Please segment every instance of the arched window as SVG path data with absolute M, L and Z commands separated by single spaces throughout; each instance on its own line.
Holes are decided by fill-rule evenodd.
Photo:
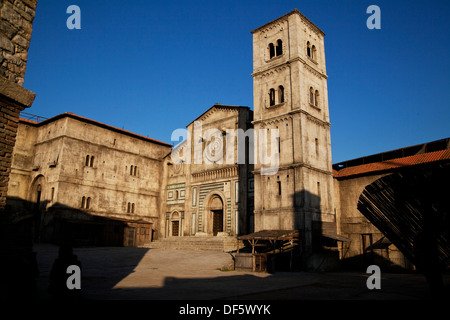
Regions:
M 276 105 L 275 104 L 275 91 L 272 87 L 269 91 L 269 102 L 270 106 Z
M 282 44 L 282 40 L 280 39 L 277 40 L 276 52 L 276 56 L 279 56 L 283 54 Z
M 275 55 L 275 49 L 273 43 L 270 43 L 268 48 L 269 50 L 269 58 L 272 59 Z
M 89 196 L 86 200 L 86 209 L 89 209 L 90 207 L 91 198 Z
M 134 213 L 135 211 L 135 203 L 132 203 L 131 208 L 131 213 Z
M 134 172 L 133 173 L 135 177 L 137 174 L 137 166 L 134 166 Z
M 279 103 L 284 103 L 284 88 L 281 84 L 278 88 L 279 99 Z
M 313 105 L 314 105 L 314 91 L 312 87 L 310 87 L 309 97 L 310 99 L 310 104 Z
M 89 166 L 90 161 L 90 157 L 91 156 L 87 155 L 86 156 L 85 166 Z
M 312 47 L 312 49 L 311 56 L 314 61 L 316 61 L 317 57 L 316 56 L 316 48 L 314 44 Z
M 318 157 L 319 153 L 319 143 L 318 138 L 315 138 L 315 147 L 316 157 Z
M 314 99 L 314 105 L 317 107 L 319 107 L 319 94 L 318 90 L 315 90 Z
M 129 201 L 127 204 L 127 213 L 130 213 L 131 211 L 131 204 Z
M 133 170 L 134 166 L 132 164 L 130 167 L 130 175 L 133 175 Z
M 86 197 L 84 196 L 82 197 L 81 208 L 85 208 L 86 202 Z
M 310 57 L 311 57 L 311 45 L 309 41 L 307 43 L 307 56 Z
M 96 157 L 92 156 L 91 155 L 90 163 L 90 167 L 93 167 L 94 165 L 94 158 Z

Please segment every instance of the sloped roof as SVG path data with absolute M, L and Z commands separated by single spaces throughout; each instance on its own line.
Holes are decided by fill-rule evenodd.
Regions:
M 283 19 L 284 19 L 293 14 L 298 14 L 314 28 L 323 35 L 325 35 L 325 33 L 313 23 L 297 9 L 295 9 L 290 12 L 280 17 L 261 26 L 251 31 L 252 34 L 266 27 L 271 24 L 275 23 Z
M 40 122 L 35 121 L 27 119 L 20 117 L 19 120 L 21 122 L 36 126 L 41 126 L 52 122 L 65 117 L 69 117 L 77 120 L 95 125 L 106 129 L 137 138 L 143 140 L 165 146 L 172 147 L 170 144 L 157 140 L 125 130 L 84 117 L 68 112 L 67 113 L 63 113 L 53 117 Z
M 437 151 L 419 154 L 377 162 L 365 164 L 343 168 L 339 170 L 333 170 L 334 176 L 336 178 L 340 178 L 370 173 L 380 172 L 393 169 L 402 167 L 428 163 L 445 160 L 450 160 L 450 149 L 446 149 Z
M 297 230 L 262 230 L 249 234 L 236 237 L 241 240 L 291 240 L 295 239 L 299 237 L 299 231 Z
M 242 109 L 247 109 L 249 110 L 250 108 L 246 106 L 225 105 L 224 105 L 217 103 L 215 104 L 200 115 L 195 119 L 188 124 L 187 126 L 188 126 L 201 118 L 209 113 L 214 109 L 233 109 L 237 110 Z

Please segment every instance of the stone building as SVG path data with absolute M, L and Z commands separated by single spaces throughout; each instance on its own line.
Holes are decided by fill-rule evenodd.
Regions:
M 63 234 L 82 243 L 137 246 L 171 244 L 176 247 L 204 247 L 205 243 L 216 243 L 215 249 L 236 250 L 236 238 L 243 236 L 253 242 L 253 250 L 261 234 L 270 235 L 297 234 L 303 266 L 316 270 L 334 267 L 339 260 L 371 262 L 376 254 L 382 260 L 407 269 L 414 260 L 414 239 L 422 230 L 413 220 L 421 221 L 425 217 L 417 212 L 392 212 L 387 208 L 382 216 L 368 199 L 375 188 L 370 188 L 374 183 L 389 188 L 397 187 L 381 179 L 388 177 L 421 176 L 446 176 L 450 157 L 448 139 L 352 160 L 332 166 L 324 33 L 296 9 L 252 31 L 253 37 L 253 81 L 254 107 L 215 104 L 187 125 L 186 129 L 174 132 L 172 139 L 182 141 L 174 146 L 72 114 L 66 113 L 38 123 L 23 119 L 18 124 L 18 138 L 12 157 L 11 182 L 8 191 L 8 204 L 16 211 L 34 211 L 36 238 L 60 241 Z M 445 260 L 448 253 L 445 249 L 448 239 L 443 236 L 440 240 L 440 257 Z M 401 207 L 399 198 L 392 196 L 388 200 Z M 283 251 L 273 245 L 272 253 Z M 402 221 L 392 219 L 395 215 L 402 216 Z M 268 242 L 275 243 L 277 239 L 267 237 Z M 408 235 L 405 239 L 396 230 Z M 232 239 L 233 247 L 225 245 Z M 427 207 L 437 207 L 435 202 Z
M 333 198 L 334 194 L 331 161 L 330 127 L 328 106 L 327 79 L 325 61 L 324 33 L 303 15 L 297 9 L 252 31 L 253 39 L 254 117 L 253 123 L 255 131 L 266 130 L 272 132 L 277 128 L 279 135 L 278 139 L 270 141 L 270 148 L 278 149 L 279 159 L 279 166 L 276 173 L 264 173 L 265 166 L 260 163 L 255 164 L 255 230 L 279 229 L 284 230 L 300 230 L 304 255 L 312 255 L 313 241 L 321 241 L 317 236 L 327 234 L 332 236 L 336 234 L 336 224 Z M 277 145 L 272 145 L 272 141 L 276 141 Z
M 36 212 L 35 238 L 43 240 L 59 240 L 62 235 L 72 231 L 72 241 L 81 243 L 127 245 L 137 245 L 150 242 L 152 238 L 152 225 L 158 223 L 160 208 L 160 187 L 162 180 L 162 158 L 171 151 L 171 145 L 69 113 L 65 113 L 39 123 L 21 118 L 19 125 L 17 143 L 15 147 L 11 173 L 11 183 L 8 192 L 8 204 L 16 211 L 30 208 Z
M 171 155 L 165 159 L 164 172 L 165 181 L 162 188 L 163 195 L 161 197 L 163 206 L 160 233 L 162 238 L 177 236 L 212 236 L 222 235 L 233 236 L 249 232 L 252 228 L 253 197 L 252 190 L 253 179 L 250 164 L 246 161 L 239 162 L 238 139 L 245 139 L 245 135 L 252 126 L 252 112 L 248 107 L 234 106 L 215 104 L 187 126 L 187 138 L 175 148 Z M 248 147 L 245 151 L 248 158 Z

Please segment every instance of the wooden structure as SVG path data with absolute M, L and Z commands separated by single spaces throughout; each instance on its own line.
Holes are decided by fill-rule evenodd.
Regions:
M 235 270 L 250 270 L 254 272 L 258 272 L 275 271 L 276 265 L 275 266 L 276 257 L 283 254 L 289 254 L 289 270 L 293 272 L 294 268 L 295 255 L 299 245 L 299 230 L 263 230 L 253 233 L 237 237 L 237 250 L 235 258 Z M 240 248 L 240 241 L 247 241 L 251 246 L 251 253 L 247 252 L 243 252 Z
M 123 245 L 130 247 L 138 247 L 150 243 L 152 240 L 152 223 L 147 222 L 139 220 L 140 221 L 126 222 L 124 229 L 124 241 Z
M 396 172 L 378 179 L 366 187 L 358 199 L 358 210 L 375 226 L 413 263 L 417 266 L 424 265 L 438 266 L 443 269 L 450 268 L 450 219 L 448 213 L 450 209 L 450 203 L 448 199 L 448 186 L 450 179 L 450 164 L 447 160 L 419 166 L 402 168 Z M 449 154 L 450 150 L 443 150 Z

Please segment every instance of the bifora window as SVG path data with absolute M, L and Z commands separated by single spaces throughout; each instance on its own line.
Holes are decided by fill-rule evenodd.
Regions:
M 314 106 L 318 108 L 319 108 L 319 92 L 318 90 L 314 90 L 313 87 L 310 87 L 309 92 L 309 101 L 310 105 Z
M 134 213 L 135 211 L 135 203 L 132 203 L 128 202 L 127 205 L 127 213 Z
M 81 204 L 81 208 L 84 209 L 90 209 L 91 203 L 91 199 L 92 198 L 83 196 L 82 199 Z
M 317 46 L 313 45 L 308 41 L 306 45 L 306 52 L 307 56 L 313 60 L 313 61 L 317 61 L 317 52 L 316 47 Z
M 272 43 L 269 43 L 268 48 L 268 53 L 269 59 L 271 59 L 275 57 L 283 55 L 283 49 L 282 40 L 280 39 L 279 38 L 276 42 L 276 44 Z
M 276 91 L 274 88 L 270 88 L 269 93 L 269 106 L 273 106 L 277 104 L 281 104 L 285 102 L 285 90 L 283 86 L 281 85 L 279 85 Z
M 94 161 L 95 157 L 90 155 L 86 155 L 85 162 L 85 166 L 94 167 Z

